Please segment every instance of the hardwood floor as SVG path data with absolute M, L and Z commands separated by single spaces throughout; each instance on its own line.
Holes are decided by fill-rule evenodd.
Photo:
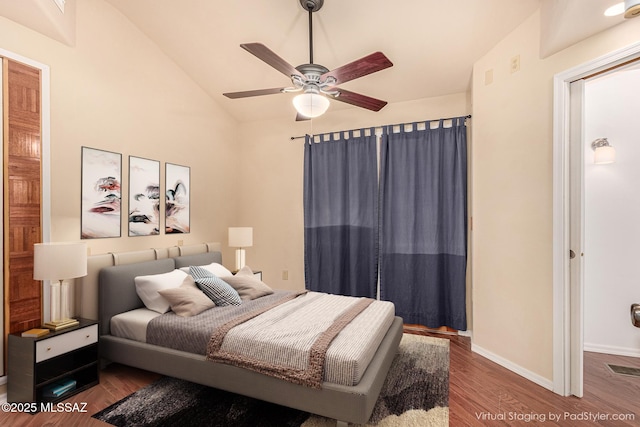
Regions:
M 93 414 L 116 402 L 152 382 L 161 376 L 157 374 L 117 364 L 113 364 L 101 371 L 100 384 L 69 398 L 64 401 L 65 407 L 58 412 L 41 412 L 33 415 L 26 413 L 7 413 L 5 406 L 0 414 L 0 426 L 25 427 L 41 427 L 45 426 L 56 427 L 87 427 L 98 426 L 102 427 L 109 426 L 109 424 L 90 418 Z M 71 411 L 66 411 L 66 406 L 70 406 Z
M 450 426 L 560 426 L 564 427 L 596 425 L 605 426 L 640 426 L 640 377 L 626 376 L 612 373 L 605 363 L 611 363 L 625 366 L 640 367 L 640 359 L 584 352 L 585 368 L 584 398 L 562 397 L 542 387 L 537 385 L 481 356 L 470 351 L 470 338 L 450 335 Z M 621 415 L 626 421 L 611 420 Z M 432 336 L 444 336 L 425 333 Z M 594 423 L 594 417 L 599 417 Z
M 470 338 L 450 335 L 411 331 L 418 334 L 450 339 L 450 425 L 455 427 L 462 426 L 586 426 L 590 425 L 611 426 L 640 426 L 640 378 L 611 373 L 606 363 L 640 368 L 640 359 L 585 352 L 585 396 L 581 399 L 573 397 L 561 397 L 470 351 Z M 15 427 L 67 426 L 88 427 L 109 426 L 92 418 L 91 415 L 123 398 L 160 377 L 156 374 L 120 365 L 112 365 L 101 372 L 100 384 L 69 399 L 65 403 L 78 404 L 77 410 L 86 402 L 85 413 L 39 413 L 34 415 L 14 413 L 0 413 L 0 424 Z M 624 421 L 615 421 L 610 418 L 620 415 L 634 418 Z M 560 419 L 550 420 L 550 414 Z M 600 417 L 595 423 L 592 417 Z

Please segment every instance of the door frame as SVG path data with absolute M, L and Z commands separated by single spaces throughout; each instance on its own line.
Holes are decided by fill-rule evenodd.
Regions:
M 51 203 L 50 142 L 51 137 L 50 130 L 51 126 L 50 115 L 50 95 L 51 91 L 50 76 L 50 67 L 46 65 L 10 51 L 0 48 L 0 59 L 5 58 L 28 65 L 40 70 L 41 133 L 41 147 L 42 151 L 41 166 L 41 212 L 42 242 L 49 242 L 51 231 Z M 7 332 L 8 328 L 7 297 L 7 289 L 0 285 L 0 295 L 2 302 L 0 309 L 0 328 L 3 332 L 3 338 L 0 342 L 0 384 L 6 380 L 4 368 L 5 363 Z M 48 287 L 45 287 L 42 297 L 43 320 L 49 317 L 49 298 Z M 0 144 L 0 169 L 4 169 L 4 155 L 2 146 Z M 4 267 L 0 260 L 0 283 L 4 283 Z M 4 142 L 4 124 L 0 131 L 2 135 L 0 142 Z M 0 199 L 0 208 L 3 208 L 4 201 Z M 6 101 L 0 97 L 2 103 Z M 0 230 L 4 231 L 0 223 Z M 3 199 L 5 197 L 0 193 Z
M 582 335 L 584 326 L 582 317 L 583 303 L 579 295 L 583 294 L 583 277 L 576 278 L 581 288 L 572 289 L 571 282 L 569 252 L 571 248 L 570 236 L 571 224 L 571 195 L 570 186 L 572 181 L 583 180 L 581 176 L 571 176 L 570 110 L 571 102 L 570 89 L 571 83 L 589 76 L 640 58 L 640 41 L 594 59 L 558 74 L 554 75 L 553 148 L 553 324 L 553 391 L 565 397 L 582 388 L 582 373 L 571 368 L 580 364 L 574 351 L 572 356 L 571 342 Z

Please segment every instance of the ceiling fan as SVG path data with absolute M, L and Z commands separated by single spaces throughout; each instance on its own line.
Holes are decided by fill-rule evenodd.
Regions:
M 299 0 L 302 7 L 308 11 L 309 21 L 309 43 L 310 59 L 308 64 L 304 64 L 294 67 L 261 43 L 249 43 L 239 45 L 244 49 L 274 68 L 291 78 L 293 86 L 289 87 L 265 89 L 237 92 L 223 93 L 227 97 L 233 99 L 282 93 L 303 92 L 294 98 L 293 102 L 298 112 L 296 120 L 307 120 L 324 114 L 330 105 L 329 98 L 377 112 L 385 106 L 387 102 L 337 87 L 338 85 L 393 66 L 392 62 L 382 52 L 376 52 L 330 71 L 326 67 L 313 63 L 313 12 L 317 12 L 323 6 L 324 0 Z

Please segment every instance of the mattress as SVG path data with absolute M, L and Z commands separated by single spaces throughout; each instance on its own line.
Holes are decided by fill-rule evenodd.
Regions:
M 351 321 L 333 340 L 327 351 L 324 366 L 324 381 L 337 384 L 352 386 L 359 382 L 394 319 L 395 313 L 394 305 L 386 301 L 374 301 Z M 214 323 L 207 320 L 225 313 L 223 317 L 227 320 L 229 311 L 236 309 L 232 307 L 217 307 L 192 318 L 183 318 L 171 312 L 161 315 L 146 309 L 136 309 L 113 317 L 111 324 L 111 334 L 120 337 L 158 345 L 157 336 L 182 338 L 162 343 L 166 347 L 205 355 L 210 334 L 201 333 L 204 324 Z M 254 339 L 256 348 L 265 347 L 265 343 L 260 341 L 262 334 L 256 331 L 253 326 L 237 327 L 239 330 L 246 329 L 254 332 L 247 335 L 247 340 Z M 284 327 L 282 334 L 292 336 L 295 341 L 297 323 L 303 323 L 294 321 Z M 267 296 L 242 305 L 246 305 L 267 303 L 271 296 Z M 154 325 L 150 340 L 147 339 L 147 327 L 154 318 Z M 159 333 L 155 326 L 161 323 L 171 331 Z M 353 297 L 331 296 L 342 299 L 358 299 Z M 190 328 L 190 324 L 197 324 L 196 328 Z M 309 330 L 309 324 L 304 327 Z
M 161 315 L 160 313 L 144 308 L 139 308 L 116 315 L 111 318 L 110 326 L 111 334 L 120 337 L 146 343 L 147 326 L 152 319 Z

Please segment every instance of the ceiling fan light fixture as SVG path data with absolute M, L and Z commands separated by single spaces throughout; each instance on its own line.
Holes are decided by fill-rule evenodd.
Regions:
M 329 108 L 330 102 L 326 97 L 318 93 L 312 92 L 306 92 L 293 97 L 293 104 L 298 113 L 302 116 L 309 118 L 314 118 L 323 115 L 327 110 Z

